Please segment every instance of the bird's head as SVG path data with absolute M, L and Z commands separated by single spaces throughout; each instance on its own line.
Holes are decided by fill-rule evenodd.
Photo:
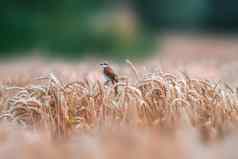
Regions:
M 103 68 L 108 67 L 110 65 L 106 62 L 102 63 L 99 65 Z

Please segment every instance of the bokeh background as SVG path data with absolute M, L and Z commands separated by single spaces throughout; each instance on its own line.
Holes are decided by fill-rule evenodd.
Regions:
M 117 58 L 123 58 L 144 57 L 156 51 L 161 45 L 161 33 L 170 32 L 207 34 L 220 35 L 230 35 L 234 36 L 238 29 L 238 0 L 232 0 L 227 1 L 221 0 L 121 0 L 123 1 L 112 0 L 20 0 L 0 1 L 0 58 L 7 57 L 37 54 L 50 57 L 75 58 L 79 58 L 87 56 Z

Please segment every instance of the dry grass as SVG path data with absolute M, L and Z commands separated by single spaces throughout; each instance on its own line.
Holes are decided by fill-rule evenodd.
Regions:
M 233 158 L 227 154 L 229 148 L 236 144 L 229 138 L 237 136 L 238 120 L 238 95 L 236 89 L 222 82 L 194 79 L 185 73 L 175 75 L 156 69 L 150 72 L 146 72 L 139 69 L 131 62 L 127 61 L 128 65 L 115 67 L 123 76 L 117 86 L 120 92 L 115 95 L 113 86 L 105 87 L 100 76 L 100 72 L 94 70 L 91 64 L 83 64 L 79 66 L 72 66 L 61 64 L 49 65 L 42 63 L 28 65 L 19 70 L 15 68 L 8 70 L 10 76 L 1 76 L 0 98 L 2 127 L 0 131 L 0 141 L 4 146 L 0 150 L 0 154 L 6 158 L 122 158 L 201 158 Z M 28 69 L 38 67 L 37 71 Z M 54 72 L 46 73 L 48 69 Z M 201 156 L 197 156 L 200 152 Z

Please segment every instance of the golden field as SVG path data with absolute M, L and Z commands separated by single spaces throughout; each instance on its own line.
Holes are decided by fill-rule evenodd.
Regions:
M 83 60 L 78 63 L 71 63 L 34 58 L 2 63 L 0 65 L 0 118 L 1 122 L 0 135 L 0 158 L 35 159 L 39 158 L 60 159 L 66 158 L 70 159 L 83 158 L 87 159 L 102 158 L 138 158 L 180 159 L 203 158 L 216 159 L 237 158 L 238 154 L 236 150 L 238 135 L 238 93 L 235 85 L 237 76 L 233 73 L 236 67 L 235 60 L 220 58 L 215 57 L 197 60 L 197 57 L 189 57 L 188 61 L 175 63 L 169 55 L 149 59 L 144 62 L 132 62 L 128 60 L 121 63 L 110 63 L 119 75 L 121 81 L 115 86 L 109 85 L 105 86 L 98 60 Z M 115 94 L 114 87 L 118 87 L 119 93 Z

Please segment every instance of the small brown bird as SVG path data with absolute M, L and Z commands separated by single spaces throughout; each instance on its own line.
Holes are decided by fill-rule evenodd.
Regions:
M 118 81 L 118 75 L 116 74 L 115 73 L 111 67 L 110 67 L 108 63 L 105 62 L 100 64 L 101 65 L 103 69 L 103 73 L 107 81 L 104 83 L 107 84 L 108 82 L 112 82 L 113 85 L 117 83 L 118 83 L 119 79 Z M 115 87 L 115 91 L 116 95 L 118 93 L 117 86 Z

